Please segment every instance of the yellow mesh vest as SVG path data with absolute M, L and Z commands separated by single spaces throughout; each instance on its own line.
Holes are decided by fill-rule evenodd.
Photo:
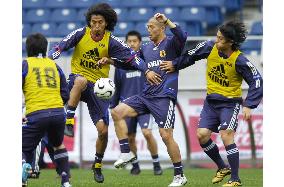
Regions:
M 234 51 L 229 58 L 225 59 L 219 56 L 218 51 L 216 47 L 216 45 L 215 44 L 210 54 L 207 59 L 207 93 L 208 94 L 216 93 L 224 96 L 228 98 L 241 97 L 242 93 L 241 86 L 243 78 L 236 72 L 235 66 L 236 60 L 240 53 L 242 53 L 238 50 L 239 51 Z
M 108 31 L 106 31 L 102 40 L 98 42 L 96 42 L 91 38 L 90 29 L 89 27 L 86 27 L 86 31 L 83 37 L 80 41 L 76 46 L 72 57 L 71 64 L 71 69 L 72 73 L 79 74 L 83 76 L 88 80 L 95 83 L 98 79 L 102 77 L 105 78 L 109 76 L 109 73 L 110 65 L 105 65 L 100 69 L 97 64 L 97 61 L 103 57 L 109 57 L 108 54 L 108 50 L 110 34 L 112 34 Z
M 63 108 L 63 102 L 60 93 L 60 78 L 55 62 L 48 58 L 27 57 L 28 68 L 28 72 L 25 78 L 25 82 L 23 90 L 25 96 L 26 108 L 26 114 L 37 111 L 46 109 L 57 108 Z

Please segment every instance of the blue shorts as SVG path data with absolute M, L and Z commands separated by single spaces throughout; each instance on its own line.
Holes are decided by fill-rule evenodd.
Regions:
M 138 114 L 138 115 L 145 114 L 152 114 L 156 122 L 160 128 L 166 128 L 166 129 L 170 128 L 174 128 L 175 116 L 175 104 L 172 100 L 171 98 L 166 97 L 156 98 L 158 97 L 152 98 L 146 97 L 142 95 L 136 95 L 123 100 L 122 102 L 133 108 Z
M 50 142 L 50 143 L 53 147 L 57 147 L 61 145 L 63 141 L 64 135 L 64 131 L 66 116 L 63 108 L 62 110 L 61 108 L 62 112 L 54 111 L 50 111 L 46 113 L 42 112 L 43 113 L 38 113 L 33 115 L 27 116 L 27 123 L 22 126 L 22 151 L 26 154 L 30 154 L 34 151 L 41 140 L 46 134 Z
M 130 134 L 131 133 L 136 133 L 137 131 L 137 125 L 138 123 L 142 130 L 143 129 L 148 129 L 150 124 L 151 124 L 151 115 L 149 114 L 142 114 L 144 115 L 140 115 L 135 117 L 130 117 L 132 118 L 129 117 L 125 119 L 128 129 L 128 133 Z
M 238 115 L 240 108 L 240 103 L 230 103 L 226 106 L 225 107 L 224 102 L 218 105 L 218 101 L 213 103 L 211 102 L 206 99 L 204 102 L 203 108 L 200 115 L 200 119 L 198 128 L 205 128 L 209 129 L 214 132 L 218 133 L 221 130 L 232 130 L 236 131 L 238 124 Z
M 81 94 L 81 96 L 80 100 L 86 103 L 88 108 L 89 114 L 95 126 L 100 119 L 102 119 L 107 126 L 109 123 L 109 115 L 108 110 L 110 102 L 110 100 L 106 100 L 100 99 L 94 94 L 94 83 L 93 83 L 89 81 L 88 80 L 87 87 Z M 70 74 L 68 80 L 68 87 L 71 92 L 71 90 L 74 84 L 75 78 L 82 75 L 76 74 Z

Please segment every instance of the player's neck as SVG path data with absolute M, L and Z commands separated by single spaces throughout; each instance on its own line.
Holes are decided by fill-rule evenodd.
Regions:
M 161 35 L 156 41 L 153 41 L 156 47 L 158 45 L 165 39 L 166 35 L 165 34 Z
M 99 33 L 93 34 L 95 33 L 90 32 L 91 36 L 92 39 L 96 42 L 98 42 L 102 40 L 104 36 L 105 32 Z
M 231 49 L 230 48 L 220 51 L 225 55 L 226 55 L 227 58 L 229 58 L 234 51 Z

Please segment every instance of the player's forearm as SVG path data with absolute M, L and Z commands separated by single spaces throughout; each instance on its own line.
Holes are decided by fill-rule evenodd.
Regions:
M 176 70 L 180 70 L 190 66 L 194 64 L 195 64 L 195 62 L 191 57 L 186 54 L 184 54 L 174 60 L 173 61 L 172 63 L 175 69 Z

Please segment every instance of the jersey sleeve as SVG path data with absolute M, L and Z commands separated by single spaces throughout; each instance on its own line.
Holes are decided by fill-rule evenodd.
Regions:
M 240 55 L 237 60 L 236 65 L 236 70 L 244 79 L 249 86 L 248 94 L 247 94 L 246 98 L 243 103 L 243 106 L 247 107 L 252 109 L 257 107 L 261 101 L 263 96 L 263 80 L 260 74 L 256 68 L 247 58 L 242 55 Z
M 123 41 L 116 37 L 112 35 L 111 35 L 109 47 L 109 55 L 112 60 L 114 60 L 114 64 L 116 67 L 121 68 L 127 70 L 139 70 L 145 73 L 148 68 L 147 67 L 144 61 L 139 57 L 138 56 L 135 51 L 134 51 L 126 44 Z
M 121 76 L 120 72 L 118 68 L 115 69 L 114 80 L 115 86 L 116 88 L 115 93 L 111 100 L 110 104 L 110 108 L 113 108 L 117 106 L 119 102 L 120 98 L 120 94 L 121 80 Z
M 171 44 L 176 50 L 177 55 L 180 55 L 181 54 L 186 42 L 187 36 L 187 34 L 182 30 L 180 26 L 177 25 L 175 28 L 171 28 L 170 30 L 173 34 L 173 36 L 170 41 Z
M 192 65 L 195 64 L 196 61 L 207 58 L 209 55 L 214 45 L 214 42 L 212 41 L 204 41 L 195 46 L 195 48 L 188 50 L 183 54 L 179 57 L 174 60 L 173 60 L 172 64 L 173 64 L 176 70 L 180 70 Z
M 23 60 L 22 63 L 22 88 L 24 86 L 25 82 L 25 77 L 27 76 L 28 72 L 28 64 L 26 60 Z
M 61 53 L 70 49 L 77 45 L 80 40 L 81 40 L 84 35 L 86 31 L 86 28 L 84 27 L 78 29 L 73 31 L 65 37 L 58 43 L 54 46 L 52 48 L 48 53 L 48 57 L 53 60 L 59 58 Z
M 67 101 L 69 100 L 69 92 L 66 80 L 66 78 L 61 68 L 56 64 L 57 69 L 60 77 L 60 93 L 64 104 L 68 102 Z

